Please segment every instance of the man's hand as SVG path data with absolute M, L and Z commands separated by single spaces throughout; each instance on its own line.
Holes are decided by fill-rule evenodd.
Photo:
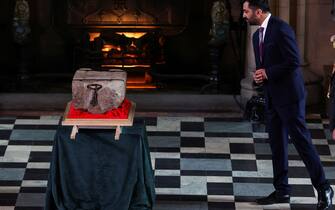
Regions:
M 332 139 L 335 140 L 335 128 L 332 132 Z
M 258 84 L 262 83 L 263 82 L 265 81 L 263 80 L 267 80 L 267 76 L 265 70 L 266 69 L 257 69 L 254 74 L 253 77 L 254 81 Z

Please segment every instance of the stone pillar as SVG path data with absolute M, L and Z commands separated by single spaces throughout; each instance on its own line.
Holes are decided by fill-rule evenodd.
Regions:
M 278 2 L 277 0 L 269 0 L 268 3 L 269 1 L 270 10 L 271 14 L 275 16 L 278 16 L 278 12 L 277 8 L 278 10 L 277 6 Z
M 302 65 L 305 66 L 307 65 L 305 54 L 305 42 L 306 24 L 306 14 L 305 16 L 306 8 L 306 0 L 297 0 L 297 23 L 296 34 L 298 45 L 300 50 L 301 60 Z
M 306 105 L 320 104 L 323 100 L 323 86 L 322 88 L 323 79 L 322 75 L 316 74 L 313 70 L 309 69 L 306 59 L 306 14 L 307 0 L 297 0 L 296 17 L 296 36 L 297 42 L 300 52 L 301 58 L 302 72 L 306 90 L 308 94 L 306 98 Z
M 291 21 L 289 21 L 290 19 L 290 0 L 280 0 L 279 3 L 279 12 L 278 16 L 283 20 L 288 23 Z
M 241 80 L 241 101 L 244 106 L 246 103 L 252 96 L 257 94 L 253 86 L 253 71 L 255 71 L 256 67 L 254 53 L 252 41 L 252 36 L 254 33 L 258 28 L 258 26 L 252 26 L 248 25 L 248 28 L 246 44 L 246 52 L 245 73 L 245 78 Z

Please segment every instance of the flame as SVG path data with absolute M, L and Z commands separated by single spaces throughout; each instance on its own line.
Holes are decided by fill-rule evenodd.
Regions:
M 91 43 L 93 41 L 94 41 L 95 38 L 100 37 L 101 33 L 99 32 L 90 32 L 89 35 Z
M 108 47 L 105 47 L 101 49 L 103 50 L 101 51 L 106 52 L 108 52 L 112 49 Z
M 113 49 L 116 49 L 117 51 L 121 51 L 121 47 L 119 46 L 114 45 L 110 44 L 105 44 L 102 49 L 103 52 L 108 52 Z
M 129 58 L 137 58 L 140 56 L 136 55 L 127 53 L 128 54 L 124 54 L 124 57 Z
M 123 35 L 128 38 L 133 38 L 138 39 L 145 35 L 146 34 L 148 33 L 146 32 L 117 32 L 117 34 L 122 35 Z

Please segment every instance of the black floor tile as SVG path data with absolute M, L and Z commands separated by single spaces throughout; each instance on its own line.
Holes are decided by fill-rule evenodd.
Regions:
M 7 162 L 4 162 L 0 163 L 0 171 L 2 167 L 3 168 L 26 168 L 27 164 L 28 163 L 20 163 L 22 162 L 18 163 L 12 162 L 13 163 Z
M 163 131 L 147 131 L 147 135 L 150 136 L 180 136 L 180 132 Z
M 180 168 L 180 159 L 168 159 L 166 158 L 162 159 L 158 158 L 157 160 L 156 158 L 155 165 L 155 169 L 162 170 L 162 169 L 175 170 L 179 170 Z
M 53 152 L 32 152 L 30 153 L 29 162 L 49 162 L 51 161 L 52 153 Z
M 0 139 L 9 140 L 12 130 L 0 130 Z
M 205 147 L 205 139 L 202 137 L 180 137 L 180 143 L 181 147 Z
M 14 118 L 12 119 L 0 119 L 0 124 L 14 124 L 16 119 Z
M 18 194 L 14 193 L 0 193 L 0 208 L 1 210 L 1 206 L 15 206 L 16 201 Z
M 330 150 L 328 145 L 315 145 L 316 148 L 319 155 L 326 155 L 330 156 L 331 154 Z
M 21 187 L 20 189 L 20 193 L 46 193 L 46 187 Z
M 181 170 L 180 173 L 181 176 L 205 176 L 207 175 L 207 171 L 203 171 L 199 170 L 198 171 L 194 170 Z
M 202 159 L 207 158 L 207 154 L 203 153 L 181 153 L 181 158 L 198 158 Z
M 7 146 L 0 146 L 0 156 L 4 156 L 5 154 L 5 153 Z
M 257 196 L 235 196 L 235 202 L 255 202 L 256 199 L 261 197 Z
M 231 155 L 229 154 L 221 154 L 211 153 L 207 153 L 206 156 L 207 159 L 230 159 Z
M 202 122 L 181 122 L 181 131 L 204 131 L 204 123 Z
M 208 195 L 233 195 L 233 184 L 231 183 L 207 183 L 207 191 Z
M 325 139 L 326 137 L 323 129 L 310 129 L 311 135 L 312 138 L 315 139 Z
M 230 143 L 230 151 L 231 153 L 244 154 L 255 154 L 255 151 L 254 144 L 242 143 Z
M 16 119 L 40 119 L 40 116 L 17 116 Z
M 48 180 L 49 170 L 50 169 L 26 169 L 25 175 L 24 176 L 24 180 Z
M 180 176 L 156 176 L 155 179 L 155 187 L 158 188 L 180 188 Z
M 251 138 L 253 137 L 252 133 L 229 133 L 213 132 L 205 132 L 205 137 L 242 137 Z
M 257 169 L 256 160 L 231 160 L 232 164 L 232 170 L 235 171 L 257 171 Z
M 208 205 L 208 210 L 235 210 L 235 203 L 229 202 L 209 202 Z
M 0 186 L 21 186 L 22 181 L 18 181 L 4 180 L 0 180 Z
M 170 148 L 154 147 L 150 147 L 149 150 L 150 148 L 150 152 L 165 152 L 178 153 L 180 152 L 180 148 Z
M 182 201 L 207 201 L 207 196 L 201 195 L 181 195 L 180 198 Z
M 232 171 L 207 171 L 207 176 L 232 176 Z
M 53 145 L 53 141 L 43 141 L 27 140 L 10 140 L 8 144 L 9 145 L 28 145 L 45 146 L 51 146 Z

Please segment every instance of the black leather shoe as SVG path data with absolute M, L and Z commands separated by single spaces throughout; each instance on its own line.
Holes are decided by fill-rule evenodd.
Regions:
M 332 199 L 334 195 L 334 192 L 332 188 L 330 187 L 329 187 L 325 189 L 318 190 L 318 199 L 317 210 L 328 210 L 332 205 Z
M 256 198 L 256 203 L 260 204 L 261 205 L 268 205 L 278 203 L 289 203 L 290 201 L 290 196 L 288 195 L 279 195 L 281 196 L 276 195 L 276 191 L 272 192 L 269 196 L 257 199 Z

